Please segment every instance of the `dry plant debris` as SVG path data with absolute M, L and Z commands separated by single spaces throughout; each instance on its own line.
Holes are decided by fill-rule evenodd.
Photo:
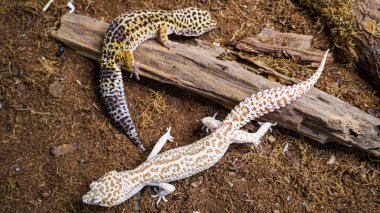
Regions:
M 126 202 L 116 208 L 108 209 L 83 205 L 79 199 L 88 189 L 88 184 L 106 172 L 133 168 L 145 159 L 125 137 L 115 137 L 121 134 L 111 124 L 99 98 L 97 77 L 98 71 L 97 64 L 67 48 L 61 57 L 56 57 L 55 52 L 60 45 L 47 35 L 61 15 L 67 12 L 67 8 L 57 6 L 66 4 L 66 0 L 58 0 L 44 13 L 40 12 L 46 2 L 37 0 L 18 0 L 12 1 L 0 0 L 0 102 L 0 207 L 5 212 L 127 212 L 135 207 L 135 202 Z M 156 206 L 148 187 L 143 194 L 140 206 L 141 212 L 250 212 L 357 212 L 361 211 L 376 212 L 380 207 L 380 167 L 377 159 L 372 159 L 362 152 L 332 144 L 320 145 L 291 132 L 277 127 L 272 135 L 275 139 L 264 140 L 258 148 L 253 149 L 244 145 L 234 145 L 215 167 L 205 172 L 175 183 L 176 191 L 168 197 L 170 201 Z M 265 27 L 281 31 L 313 35 L 315 48 L 327 49 L 329 42 L 320 22 L 313 19 L 289 0 L 279 1 L 228 0 L 224 1 L 180 1 L 162 0 L 156 1 L 114 0 L 110 1 L 96 0 L 76 0 L 75 4 L 77 13 L 108 21 L 125 11 L 146 8 L 172 9 L 195 6 L 210 10 L 217 19 L 220 28 L 204 35 L 201 39 L 226 45 L 234 35 L 237 40 L 258 33 Z M 161 92 L 161 84 L 143 79 L 139 82 L 131 80 L 125 85 L 129 103 L 136 121 L 145 120 L 139 115 L 152 109 L 152 117 L 145 119 L 150 123 L 139 133 L 151 148 L 170 123 L 175 142 L 167 144 L 167 149 L 191 143 L 208 134 L 200 131 L 200 119 L 219 111 L 219 119 L 224 117 L 228 110 L 201 97 L 173 87 L 165 86 L 165 93 Z M 380 97 L 367 82 L 353 70 L 351 65 L 333 64 L 326 72 L 317 87 L 379 117 Z M 253 55 L 277 71 L 292 77 L 303 79 L 313 72 L 307 67 L 260 55 Z M 80 144 L 81 149 L 55 158 L 51 153 L 51 147 L 73 143 Z M 60 99 L 51 97 L 48 86 L 58 78 L 63 78 L 65 87 Z M 334 164 L 325 165 L 333 153 L 337 160 Z M 175 36 L 171 39 L 194 43 L 192 39 L 181 39 Z M 285 143 L 289 144 L 286 154 L 282 154 Z M 153 87 L 155 92 L 146 89 Z

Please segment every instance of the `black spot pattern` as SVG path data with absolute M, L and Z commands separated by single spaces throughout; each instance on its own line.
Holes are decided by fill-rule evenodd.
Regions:
M 158 34 L 158 30 L 165 28 L 167 34 L 174 33 L 179 35 L 192 36 L 196 36 L 204 33 L 216 26 L 216 22 L 212 20 L 211 13 L 197 8 L 186 8 L 173 11 L 155 10 L 141 10 L 133 12 L 127 12 L 114 19 L 108 27 L 105 35 L 101 61 L 101 71 L 100 80 L 102 97 L 109 114 L 115 122 L 126 135 L 143 151 L 146 150 L 138 137 L 130 115 L 125 97 L 120 66 L 126 62 L 131 63 L 126 57 L 125 53 L 128 51 L 133 51 L 144 41 L 151 38 L 157 38 Z
M 100 75 L 100 82 L 101 94 L 108 112 L 112 118 L 124 134 L 126 134 L 139 149 L 144 152 L 146 149 L 137 134 L 137 132 L 128 109 L 127 102 L 125 98 L 123 81 L 122 80 L 122 75 L 121 71 L 107 70 L 101 70 Z

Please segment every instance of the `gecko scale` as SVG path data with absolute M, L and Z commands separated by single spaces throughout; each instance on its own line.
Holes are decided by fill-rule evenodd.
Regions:
M 227 150 L 230 144 L 235 143 L 250 143 L 257 144 L 262 136 L 268 131 L 273 124 L 268 122 L 262 124 L 257 133 L 250 133 L 238 130 L 250 121 L 263 115 L 286 106 L 293 102 L 311 89 L 319 78 L 323 70 L 325 64 L 328 51 L 327 51 L 318 69 L 310 78 L 303 82 L 290 86 L 284 86 L 262 91 L 244 100 L 232 110 L 222 122 L 217 122 L 214 118 L 201 120 L 214 132 L 194 143 L 180 147 L 158 154 L 165 143 L 167 138 L 171 140 L 170 129 L 156 144 L 146 161 L 134 169 L 120 172 L 112 171 L 90 184 L 90 191 L 85 194 L 82 198 L 84 203 L 109 207 L 120 204 L 128 199 L 146 186 L 154 186 L 158 187 L 157 194 L 152 196 L 159 198 L 158 202 L 162 199 L 166 201 L 165 196 L 173 192 L 176 188 L 168 182 L 170 182 L 182 179 L 188 177 L 205 170 L 217 163 Z
M 133 51 L 143 42 L 152 38 L 157 38 L 162 45 L 168 48 L 172 45 L 168 39 L 168 35 L 174 33 L 178 35 L 191 36 L 198 36 L 215 28 L 217 23 L 212 19 L 211 14 L 207 11 L 196 8 L 187 8 L 172 11 L 158 10 L 141 10 L 133 12 L 127 12 L 114 19 L 108 27 L 105 35 L 101 58 L 100 81 L 101 94 L 108 112 L 114 121 L 120 128 L 122 132 L 126 134 L 141 151 L 146 150 L 143 144 L 140 140 L 130 114 L 125 97 L 121 69 L 121 65 L 125 64 L 127 70 L 132 73 L 135 73 L 138 80 L 138 63 L 134 60 Z

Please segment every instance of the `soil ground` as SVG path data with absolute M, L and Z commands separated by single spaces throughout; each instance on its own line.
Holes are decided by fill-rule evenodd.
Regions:
M 81 202 L 81 197 L 89 188 L 90 183 L 111 170 L 124 170 L 133 168 L 145 160 L 146 156 L 142 155 L 130 141 L 114 127 L 101 102 L 97 77 L 99 71 L 98 64 L 66 48 L 60 58 L 55 55 L 60 44 L 49 36 L 48 32 L 67 10 L 65 0 L 56 0 L 45 14 L 41 10 L 47 0 L 11 1 L 0 0 L 0 114 L 0 212 L 130 212 L 139 210 L 143 212 L 283 212 L 377 212 L 380 208 L 380 168 L 379 161 L 358 150 L 334 144 L 321 145 L 290 131 L 276 127 L 273 133 L 267 135 L 257 149 L 246 145 L 233 145 L 216 166 L 204 172 L 174 183 L 176 190 L 166 198 L 170 201 L 156 205 L 156 199 L 149 197 L 154 191 L 149 187 L 144 190 L 140 201 L 135 197 L 114 208 L 106 208 L 86 205 Z M 258 33 L 265 27 L 285 32 L 301 33 L 315 36 L 314 46 L 326 50 L 330 41 L 321 21 L 288 0 L 276 1 L 244 0 L 206 1 L 185 1 L 75 0 L 76 13 L 109 21 L 125 11 L 146 8 L 172 9 L 195 6 L 210 10 L 218 21 L 220 28 L 200 37 L 201 39 L 226 45 L 231 39 L 239 39 Z M 176 141 L 165 145 L 165 150 L 194 142 L 207 134 L 201 130 L 200 119 L 218 112 L 220 120 L 227 114 L 228 110 L 213 102 L 180 89 L 145 79 L 139 81 L 124 79 L 129 106 L 140 136 L 150 149 L 168 126 L 173 126 L 172 133 Z M 380 118 L 380 99 L 365 77 L 357 73 L 351 65 L 344 65 L 337 62 L 326 70 L 317 87 L 375 116 Z M 314 71 L 306 66 L 296 65 L 289 60 L 272 58 L 268 56 L 256 56 L 274 69 L 289 76 L 304 79 Z M 63 155 L 53 156 L 51 148 L 65 144 L 72 145 L 77 148 Z M 60 98 L 52 85 L 63 86 Z M 326 163 L 333 154 L 336 158 L 335 164 Z M 192 42 L 173 36 L 180 42 Z M 288 151 L 283 153 L 287 144 Z M 285 67 L 300 68 L 294 70 Z

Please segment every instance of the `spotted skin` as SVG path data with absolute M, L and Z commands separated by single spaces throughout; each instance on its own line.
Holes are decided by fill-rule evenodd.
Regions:
M 274 124 L 268 123 L 264 123 L 257 132 L 248 137 L 239 133 L 241 127 L 249 121 L 263 115 L 285 106 L 293 102 L 311 88 L 319 78 L 323 69 L 327 55 L 327 51 L 316 73 L 309 79 L 301 83 L 290 86 L 285 86 L 263 91 L 253 95 L 243 101 L 228 114 L 225 120 L 221 123 L 209 119 L 209 124 L 214 125 L 218 125 L 211 134 L 194 143 L 167 151 L 151 157 L 135 169 L 121 172 L 112 171 L 90 185 L 90 191 L 82 197 L 84 203 L 109 207 L 122 203 L 146 186 L 156 186 L 160 188 L 155 196 L 165 201 L 165 196 L 174 191 L 174 186 L 168 183 L 188 177 L 205 170 L 217 163 L 227 150 L 230 144 L 235 143 L 247 142 L 255 144 L 270 128 Z M 236 141 L 239 137 L 243 140 L 249 141 Z M 166 133 L 163 137 L 170 138 Z M 156 146 L 163 147 L 162 143 Z
M 128 12 L 119 16 L 111 22 L 107 29 L 104 40 L 101 58 L 100 81 L 101 94 L 108 112 L 114 121 L 120 128 L 142 152 L 146 150 L 143 144 L 138 137 L 137 132 L 130 115 L 125 97 L 120 65 L 124 65 L 129 72 L 135 73 L 138 78 L 138 67 L 133 55 L 133 51 L 143 42 L 152 38 L 158 38 L 158 41 L 166 47 L 172 46 L 168 38 L 168 34 L 174 33 L 178 35 L 191 36 L 197 36 L 209 31 L 216 27 L 216 23 L 211 17 L 209 12 L 196 8 L 187 8 L 173 11 L 155 10 L 141 10 L 133 12 Z

